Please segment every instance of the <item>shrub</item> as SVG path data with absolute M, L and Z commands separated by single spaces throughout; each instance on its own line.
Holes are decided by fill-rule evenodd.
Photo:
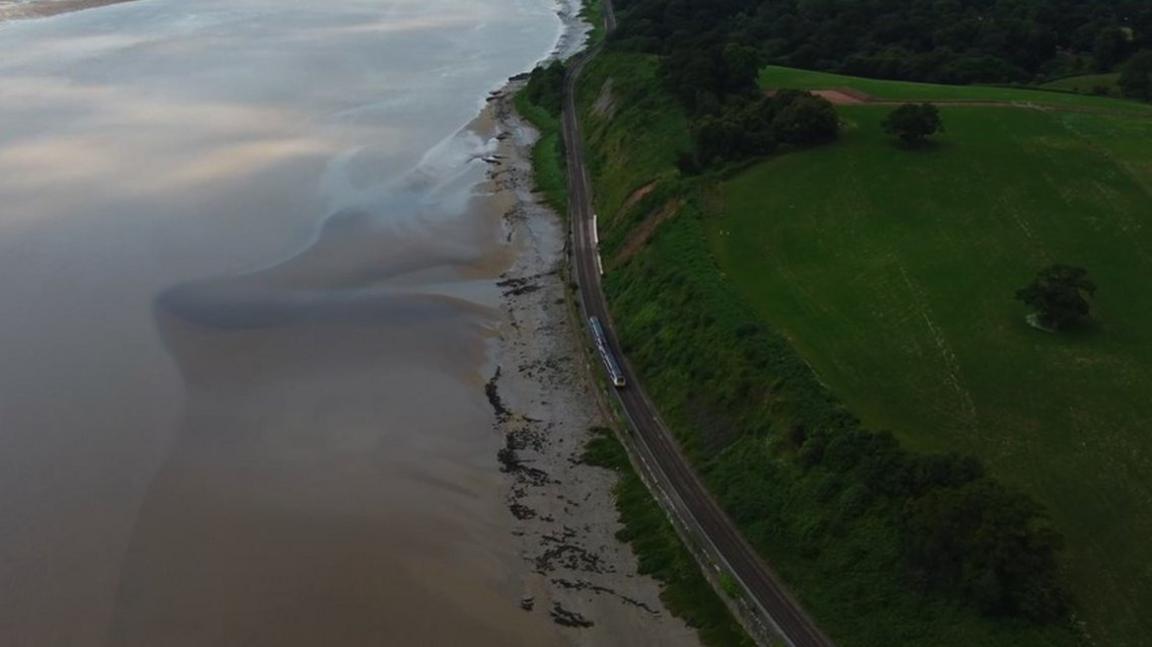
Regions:
M 907 103 L 899 107 L 889 114 L 883 123 L 884 131 L 898 137 L 907 145 L 912 146 L 922 145 L 929 136 L 943 131 L 943 123 L 936 106 L 928 103 L 916 104 Z

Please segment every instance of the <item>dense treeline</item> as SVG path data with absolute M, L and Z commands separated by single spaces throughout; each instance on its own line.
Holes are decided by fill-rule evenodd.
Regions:
M 956 597 L 991 615 L 1022 616 L 1038 622 L 1060 619 L 1066 610 L 1065 597 L 1058 580 L 1056 554 L 1062 546 L 1062 539 L 1048 524 L 1043 510 L 1026 496 L 1008 490 L 985 475 L 982 464 L 971 456 L 915 454 L 902 449 L 891 434 L 865 431 L 853 420 L 846 420 L 844 426 L 830 433 L 827 428 L 809 436 L 800 428 L 793 429 L 793 440 L 799 442 L 798 461 L 807 468 L 818 465 L 851 478 L 847 481 L 862 487 L 856 507 L 873 497 L 896 504 L 886 506 L 900 532 L 909 585 Z
M 827 100 L 803 91 L 788 90 L 769 97 L 759 97 L 729 104 L 727 108 L 700 117 L 695 125 L 696 152 L 693 159 L 681 158 L 680 169 L 690 171 L 722 161 L 733 161 L 753 156 L 770 154 L 783 145 L 803 146 L 830 142 L 837 138 L 839 131 L 839 120 L 835 109 Z
M 621 21 L 617 42 L 631 49 L 677 58 L 684 67 L 699 65 L 688 61 L 712 61 L 735 48 L 753 52 L 760 62 L 882 78 L 953 83 L 1024 82 L 1113 69 L 1141 48 L 1152 48 L 1152 4 L 1142 0 L 786 0 L 617 0 Z

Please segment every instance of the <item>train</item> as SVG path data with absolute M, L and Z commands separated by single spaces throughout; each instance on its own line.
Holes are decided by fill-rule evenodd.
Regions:
M 593 242 L 593 246 L 596 251 L 596 260 L 598 272 L 600 276 L 604 276 L 605 273 L 600 250 L 600 242 L 598 236 L 598 215 L 593 213 L 591 228 L 591 233 Z
M 626 385 L 626 379 L 615 356 L 610 348 L 603 328 L 601 323 L 597 317 L 593 316 L 589 318 L 589 323 L 600 355 L 604 365 L 613 384 L 617 388 L 624 388 Z

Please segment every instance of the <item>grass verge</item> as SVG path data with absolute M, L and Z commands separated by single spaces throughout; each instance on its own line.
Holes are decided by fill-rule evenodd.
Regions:
M 620 520 L 624 527 L 617 535 L 618 539 L 630 544 L 638 559 L 640 573 L 654 577 L 663 584 L 661 598 L 668 610 L 695 629 L 703 643 L 712 647 L 750 647 L 754 645 L 701 573 L 698 564 L 682 543 L 679 536 L 630 464 L 626 451 L 610 429 L 597 428 L 582 457 L 586 463 L 614 471 L 619 478 L 614 490 Z
M 515 99 L 516 108 L 520 115 L 530 122 L 541 134 L 533 149 L 532 153 L 536 188 L 544 197 L 548 205 L 562 215 L 566 215 L 568 202 L 566 157 L 562 134 L 562 124 L 559 117 L 551 113 L 546 109 L 531 102 L 525 92 L 519 92 Z

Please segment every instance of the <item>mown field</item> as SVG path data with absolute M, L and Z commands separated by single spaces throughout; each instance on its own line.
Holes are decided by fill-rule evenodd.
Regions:
M 946 106 L 941 109 L 947 130 L 936 146 L 915 152 L 899 148 L 882 132 L 881 121 L 891 106 L 840 106 L 845 129 L 840 143 L 769 159 L 723 183 L 706 224 L 712 251 L 727 279 L 758 314 L 791 342 L 827 386 L 871 428 L 889 429 L 910 448 L 931 451 L 959 450 L 981 457 L 995 476 L 1045 504 L 1068 543 L 1064 561 L 1080 615 L 1096 645 L 1152 645 L 1152 396 L 1152 215 L 1152 117 L 1140 116 L 1147 106 L 1119 100 L 998 88 L 961 88 L 875 81 L 773 68 L 762 75 L 766 87 L 856 87 L 880 98 L 1042 102 L 1076 110 Z M 1098 284 L 1096 329 L 1053 336 L 1025 325 L 1026 309 L 1012 297 L 1040 268 L 1056 261 L 1085 266 Z
M 605 285 L 625 351 L 684 447 L 719 500 L 828 633 L 844 647 L 908 645 L 940 647 L 1052 647 L 1078 644 L 1075 630 L 1059 624 L 1041 625 L 984 616 L 971 607 L 910 588 L 900 554 L 901 501 L 872 494 L 850 474 L 825 465 L 806 466 L 797 458 L 796 429 L 854 429 L 855 423 L 797 349 L 795 335 L 782 336 L 756 296 L 777 269 L 765 255 L 743 257 L 748 274 L 720 266 L 713 251 L 720 251 L 731 264 L 736 254 L 719 246 L 740 236 L 758 236 L 771 212 L 750 202 L 744 231 L 735 232 L 736 217 L 723 215 L 734 201 L 719 176 L 681 177 L 674 164 L 678 154 L 690 146 L 686 120 L 678 105 L 661 90 L 655 60 L 645 56 L 612 52 L 591 63 L 579 93 L 608 273 Z M 758 166 L 731 180 L 733 185 L 748 178 L 749 196 L 772 196 L 797 207 L 801 192 L 789 187 L 773 188 Z M 1011 305 L 1011 293 L 1039 267 L 1028 267 L 999 291 L 1009 300 L 1008 326 L 1023 325 L 1023 311 Z M 828 186 L 813 191 L 808 201 L 842 181 L 839 174 L 813 164 L 807 168 Z M 788 153 L 765 164 L 797 162 L 806 155 L 831 153 L 844 143 L 804 153 Z M 975 266 L 984 261 L 980 255 L 968 260 Z

